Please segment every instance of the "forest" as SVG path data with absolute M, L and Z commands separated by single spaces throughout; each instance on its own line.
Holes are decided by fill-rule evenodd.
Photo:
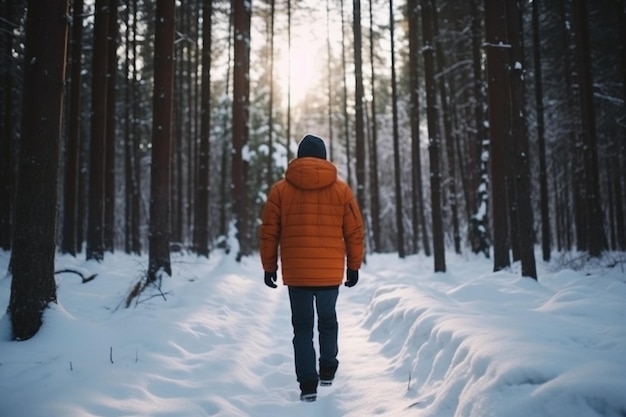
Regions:
M 43 309 L 56 300 L 54 258 L 58 252 L 100 261 L 113 251 L 150 255 L 143 287 L 170 273 L 170 253 L 184 251 L 208 258 L 213 250 L 229 251 L 238 259 L 256 254 L 258 219 L 269 187 L 282 176 L 303 135 L 311 132 L 325 139 L 330 159 L 353 189 L 367 225 L 367 253 L 423 254 L 432 257 L 434 272 L 446 271 L 445 251 L 472 252 L 493 259 L 494 272 L 521 261 L 523 276 L 537 279 L 535 247 L 546 262 L 556 252 L 579 251 L 596 258 L 606 251 L 626 251 L 626 195 L 626 15 L 624 1 L 420 0 L 317 1 L 301 0 L 85 0 L 0 0 L 0 249 L 10 251 L 11 299 L 9 306 L 15 340 L 26 340 L 39 330 Z

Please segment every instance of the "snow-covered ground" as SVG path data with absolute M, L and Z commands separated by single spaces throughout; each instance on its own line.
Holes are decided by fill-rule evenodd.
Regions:
M 369 255 L 358 285 L 351 289 L 341 287 L 338 305 L 340 328 L 340 366 L 334 386 L 320 389 L 317 403 L 301 403 L 293 366 L 288 295 L 284 286 L 273 291 L 265 286 L 258 256 L 236 263 L 233 256 L 214 251 L 208 261 L 178 254 L 172 257 L 173 276 L 163 279 L 162 294 L 152 291 L 130 308 L 123 307 L 124 297 L 146 268 L 148 259 L 109 253 L 101 264 L 60 255 L 56 269 L 73 268 L 99 274 L 94 281 L 83 284 L 75 274 L 57 274 L 59 303 L 46 312 L 44 326 L 32 340 L 10 342 L 10 323 L 5 313 L 10 294 L 10 277 L 0 278 L 0 415 L 4 417 L 166 416 L 177 417 L 212 416 L 409 416 L 458 417 L 626 416 L 626 254 L 612 254 L 592 263 L 556 261 L 549 265 L 538 262 L 539 282 L 519 277 L 519 264 L 505 272 L 492 273 L 492 262 L 478 257 L 447 254 L 448 273 L 433 274 L 432 259 L 414 255 L 403 260 L 394 255 Z M 6 271 L 9 254 L 0 251 L 0 271 Z

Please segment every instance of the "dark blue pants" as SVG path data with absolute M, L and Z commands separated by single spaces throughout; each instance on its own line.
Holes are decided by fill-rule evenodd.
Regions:
M 316 354 L 313 341 L 313 335 L 315 315 L 315 310 L 317 311 L 319 340 L 319 366 L 337 367 L 338 339 L 338 325 L 335 306 L 338 294 L 338 288 L 325 289 L 321 290 L 289 287 L 289 293 L 292 315 L 292 322 L 294 333 L 293 341 L 296 373 L 298 382 L 318 380 L 318 376 L 316 364 Z

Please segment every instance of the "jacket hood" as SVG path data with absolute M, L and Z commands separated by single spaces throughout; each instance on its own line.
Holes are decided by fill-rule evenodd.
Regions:
M 297 187 L 303 189 L 317 189 L 326 187 L 337 181 L 337 169 L 331 162 L 314 157 L 301 157 L 292 161 L 289 165 L 285 175 L 287 181 Z

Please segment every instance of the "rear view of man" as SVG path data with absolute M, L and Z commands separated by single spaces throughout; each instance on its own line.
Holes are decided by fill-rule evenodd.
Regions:
M 301 390 L 300 400 L 305 401 L 316 401 L 318 383 L 323 386 L 332 384 L 338 365 L 338 326 L 335 306 L 339 287 L 342 283 L 345 269 L 347 278 L 345 284 L 348 288 L 356 285 L 364 251 L 364 228 L 359 208 L 350 187 L 338 178 L 336 167 L 326 159 L 326 148 L 322 139 L 313 135 L 306 135 L 299 144 L 297 158 L 290 162 L 284 178 L 276 183 L 270 191 L 262 213 L 262 224 L 259 231 L 261 260 L 265 273 L 265 284 L 276 289 L 279 245 L 283 282 L 288 288 L 291 307 L 294 336 L 293 340 L 296 374 Z M 318 317 L 319 351 L 319 374 L 316 365 L 316 354 L 313 343 L 315 311 Z

